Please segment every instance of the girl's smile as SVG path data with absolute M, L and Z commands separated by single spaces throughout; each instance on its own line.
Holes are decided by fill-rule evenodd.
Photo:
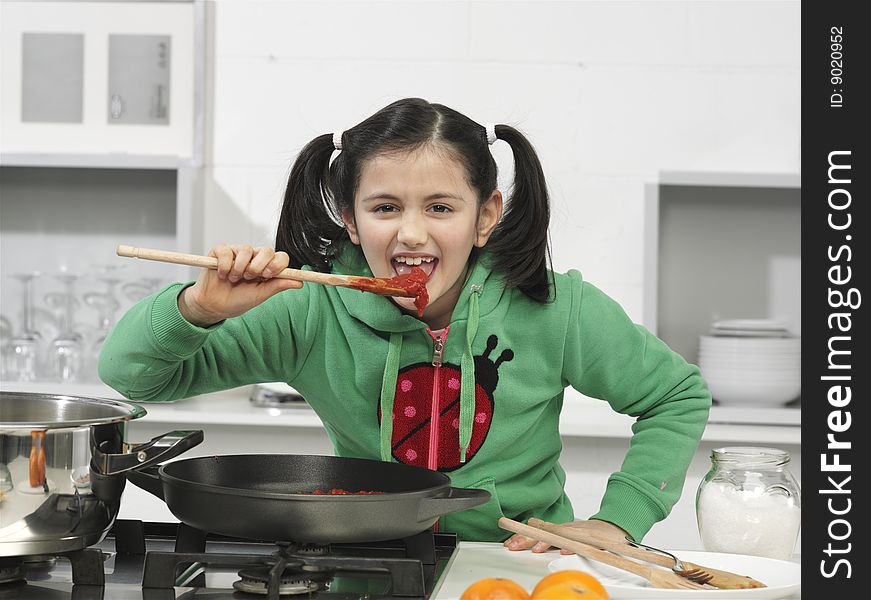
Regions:
M 411 152 L 379 154 L 364 164 L 354 200 L 354 213 L 343 215 L 351 241 L 361 246 L 374 277 L 388 277 L 407 274 L 416 266 L 428 274 L 427 289 L 430 300 L 422 319 L 433 328 L 441 328 L 447 325 L 465 279 L 472 247 L 484 247 L 501 214 L 502 194 L 496 189 L 483 205 L 479 205 L 478 196 L 468 183 L 465 168 L 443 147 L 426 146 Z M 393 298 L 404 312 L 416 314 L 412 298 Z
M 415 265 L 420 267 L 429 277 L 437 265 L 438 259 L 433 256 L 427 255 L 397 254 L 392 260 L 394 270 L 397 275 L 403 275 L 409 273 Z

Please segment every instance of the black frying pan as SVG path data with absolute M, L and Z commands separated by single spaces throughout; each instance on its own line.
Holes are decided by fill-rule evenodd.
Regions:
M 308 455 L 226 455 L 181 460 L 128 473 L 131 482 L 164 500 L 170 510 L 180 521 L 201 530 L 230 536 L 265 540 L 320 543 L 365 542 L 403 538 L 428 529 L 441 515 L 464 510 L 486 503 L 491 495 L 485 490 L 450 487 L 450 479 L 442 473 L 408 465 L 363 459 Z M 324 495 L 311 494 L 316 490 L 328 491 L 334 488 L 350 491 L 376 491 L 380 494 Z

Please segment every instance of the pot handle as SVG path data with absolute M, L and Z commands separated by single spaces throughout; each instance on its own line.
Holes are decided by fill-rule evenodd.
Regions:
M 93 452 L 92 461 L 95 470 L 104 475 L 116 475 L 130 472 L 135 469 L 140 469 L 175 457 L 202 442 L 204 437 L 202 430 L 181 430 L 169 432 L 156 437 L 148 442 L 134 446 L 128 452 L 119 454 L 107 453 L 102 452 L 98 446 Z
M 491 493 L 483 489 L 469 488 L 461 488 L 451 487 L 439 495 L 422 499 L 420 504 L 418 517 L 421 521 L 439 517 L 446 514 L 462 511 L 487 503 L 491 497 Z
M 162 500 L 165 500 L 163 492 L 163 486 L 162 481 L 159 475 L 159 466 L 154 465 L 148 467 L 132 470 L 127 473 L 127 479 L 136 486 L 148 492 Z

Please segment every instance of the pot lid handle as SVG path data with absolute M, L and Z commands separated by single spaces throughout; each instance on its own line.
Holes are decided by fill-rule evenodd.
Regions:
M 175 457 L 202 442 L 204 438 L 202 430 L 177 430 L 160 435 L 145 443 L 133 446 L 129 452 L 117 454 L 103 452 L 99 445 L 93 450 L 92 469 L 103 475 L 116 475 L 155 464 Z

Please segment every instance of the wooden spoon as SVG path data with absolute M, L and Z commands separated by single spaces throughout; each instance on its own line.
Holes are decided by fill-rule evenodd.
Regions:
M 272 277 L 351 288 L 386 296 L 415 298 L 415 303 L 422 313 L 421 302 L 425 307 L 427 295 L 425 284 L 426 276 L 420 268 L 413 269 L 410 274 L 389 278 L 378 278 L 324 273 L 287 268 Z M 116 252 L 119 256 L 137 258 L 204 268 L 217 269 L 218 260 L 214 257 L 153 249 L 135 247 L 127 245 L 117 245 Z

